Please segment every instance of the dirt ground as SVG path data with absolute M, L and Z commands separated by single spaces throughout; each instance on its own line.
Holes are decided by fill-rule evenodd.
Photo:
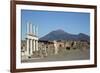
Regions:
M 69 50 L 63 49 L 64 50 L 59 50 L 58 54 L 54 55 L 56 54 L 49 55 L 45 57 L 39 57 L 33 58 L 35 57 L 31 58 L 22 60 L 22 63 L 29 62 L 29 63 L 32 62 L 42 62 L 55 61 L 66 61 L 79 60 L 86 60 L 90 59 L 90 49 L 84 49 L 86 50 L 78 49 L 73 49 Z

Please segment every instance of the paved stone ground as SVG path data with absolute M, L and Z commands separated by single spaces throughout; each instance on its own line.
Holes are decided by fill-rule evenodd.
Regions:
M 52 54 L 54 55 L 50 55 L 46 57 L 35 57 L 31 58 L 24 60 L 26 59 L 22 60 L 23 63 L 28 62 L 42 62 L 55 61 L 66 61 L 79 60 L 85 60 L 90 59 L 90 49 L 84 49 L 86 50 L 78 49 L 73 49 L 69 50 L 63 49 L 64 50 L 59 50 L 59 53 L 56 55 Z

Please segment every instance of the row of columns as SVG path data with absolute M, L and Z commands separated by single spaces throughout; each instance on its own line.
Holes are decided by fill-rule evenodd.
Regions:
M 27 51 L 27 56 L 30 56 L 34 54 L 33 52 L 38 51 L 38 39 L 37 34 L 38 36 L 38 30 L 37 26 L 33 25 L 31 24 L 33 23 L 27 23 L 27 35 L 26 39 L 27 43 L 27 48 L 26 53 Z M 30 34 L 31 34 L 31 35 L 30 36 Z
M 29 56 L 33 55 L 33 52 L 38 51 L 38 40 L 28 39 L 27 40 L 27 55 Z
M 27 34 L 30 33 L 31 34 L 38 35 L 38 26 L 34 25 L 31 23 L 27 23 L 27 28 L 26 26 L 27 30 Z

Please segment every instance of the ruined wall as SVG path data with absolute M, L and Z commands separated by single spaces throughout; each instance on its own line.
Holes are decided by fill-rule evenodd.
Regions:
M 90 48 L 90 46 L 89 42 L 83 41 L 57 41 L 56 45 L 57 47 L 58 52 L 57 50 L 58 54 L 62 52 L 67 51 L 78 49 L 81 50 L 85 50 Z M 46 42 L 40 42 L 38 43 L 38 47 L 39 51 L 38 52 L 34 52 L 34 54 L 32 55 L 37 55 L 41 57 L 51 56 L 55 54 L 55 48 L 53 40 L 52 43 Z M 23 43 L 22 41 L 21 47 L 23 50 L 24 51 L 25 51 L 27 46 L 25 40 Z M 35 53 L 36 53 L 37 54 L 35 54 Z

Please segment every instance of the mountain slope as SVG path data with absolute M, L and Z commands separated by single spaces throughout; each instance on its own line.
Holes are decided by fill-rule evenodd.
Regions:
M 90 38 L 88 35 L 81 33 L 77 35 L 68 33 L 60 29 L 58 30 L 56 30 L 51 32 L 44 36 L 39 39 L 40 40 L 52 40 L 50 41 L 55 40 L 85 40 L 89 41 L 89 37 Z

